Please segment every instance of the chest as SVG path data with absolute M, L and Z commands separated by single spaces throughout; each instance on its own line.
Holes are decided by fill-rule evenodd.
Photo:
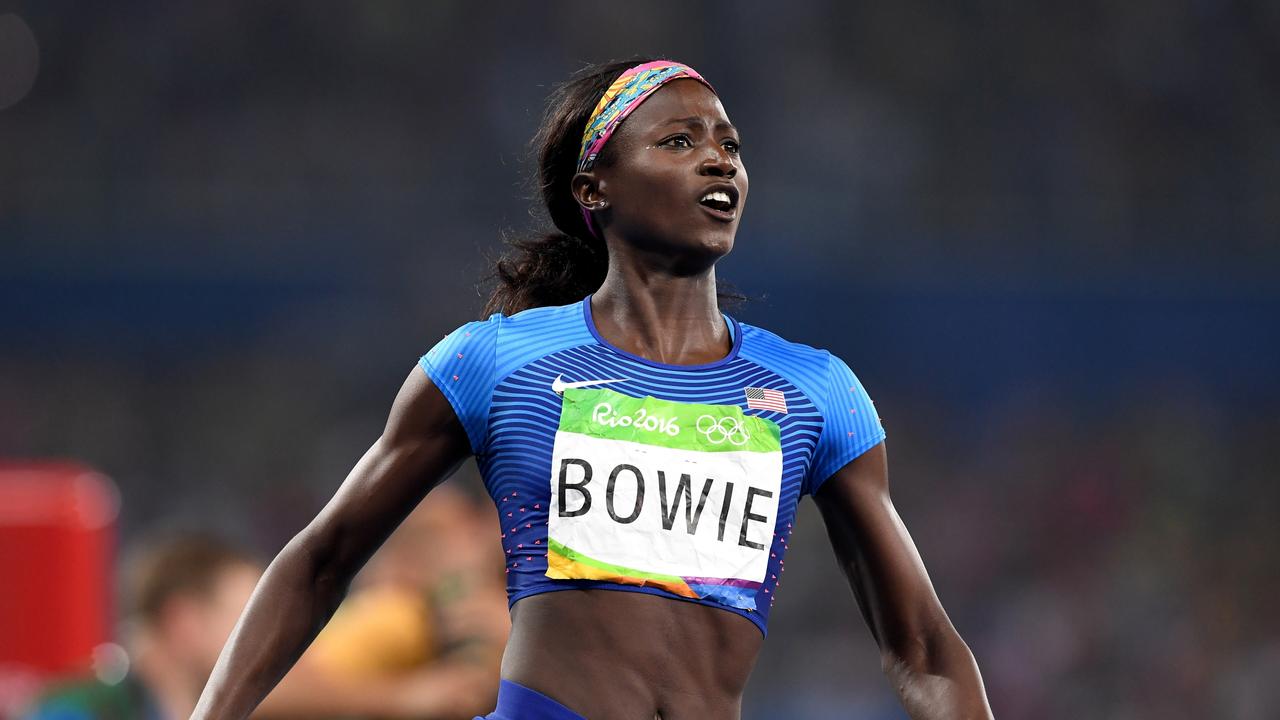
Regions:
M 764 482 L 772 474 L 778 501 L 798 490 L 810 465 L 824 420 L 810 399 L 785 379 L 744 359 L 711 370 L 682 371 L 649 367 L 594 348 L 576 348 L 546 356 L 508 375 L 496 384 L 489 413 L 485 447 L 479 458 L 492 492 L 501 489 L 493 483 L 523 477 L 547 480 L 561 472 L 564 459 L 584 455 L 593 478 L 608 478 L 626 460 L 639 460 L 637 467 L 657 484 L 657 472 L 678 479 L 687 471 L 696 485 L 699 471 L 719 483 L 738 470 Z
M 479 459 L 486 485 L 497 506 L 509 555 L 531 564 L 551 579 L 627 579 L 688 597 L 705 598 L 740 607 L 753 607 L 755 594 L 779 562 L 822 422 L 812 402 L 784 379 L 748 362 L 731 363 L 712 372 L 663 372 L 596 353 L 581 351 L 549 356 L 516 371 L 495 386 L 484 452 Z

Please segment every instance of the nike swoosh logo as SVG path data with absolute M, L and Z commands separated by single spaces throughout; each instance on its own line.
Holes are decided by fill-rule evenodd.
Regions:
M 608 379 L 592 380 L 569 382 L 564 382 L 561 375 L 557 375 L 551 384 L 551 389 L 558 394 L 562 394 L 565 390 L 573 388 L 578 388 L 601 384 L 621 382 L 625 382 L 630 379 Z

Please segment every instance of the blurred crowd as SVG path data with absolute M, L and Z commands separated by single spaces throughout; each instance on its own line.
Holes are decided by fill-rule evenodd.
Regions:
M 402 718 L 468 719 L 493 708 L 498 682 L 498 668 L 509 628 L 500 551 L 488 540 L 498 524 L 478 504 L 475 493 L 460 489 L 456 482 L 437 487 L 375 554 L 325 628 L 255 714 L 254 718 Z M 190 716 L 220 653 L 265 568 L 255 557 L 217 535 L 187 531 L 141 540 L 125 567 L 120 587 L 123 597 L 120 631 L 123 646 L 104 644 L 80 667 L 63 676 L 46 677 L 38 694 L 21 702 L 19 715 L 26 720 L 178 720 Z
M 381 429 L 392 397 L 420 353 L 481 308 L 485 253 L 529 225 L 526 145 L 550 87 L 586 62 L 641 53 L 667 54 L 695 66 L 714 83 L 742 137 L 752 184 L 737 244 L 720 273 L 757 299 L 732 312 L 741 319 L 841 354 L 871 392 L 887 426 L 892 493 L 952 620 L 978 657 L 997 718 L 1267 720 L 1280 716 L 1280 574 L 1271 549 L 1280 545 L 1280 242 L 1280 5 L 1274 2 L 890 3 L 634 3 L 614 14 L 588 3 L 363 2 L 310 11 L 266 2 L 84 4 L 33 0 L 0 4 L 0 17 L 21 17 L 39 53 L 0 52 L 0 61 L 34 72 L 29 91 L 0 72 L 0 458 L 75 457 L 114 478 L 123 500 L 118 530 L 125 550 L 163 552 L 163 539 L 200 527 L 250 552 L 200 585 L 227 610 L 250 577 L 311 519 Z M 378 716 L 332 677 L 408 678 L 405 702 L 433 702 L 432 673 L 492 666 L 505 611 L 499 576 L 493 614 L 451 616 L 447 561 L 499 551 L 492 531 L 445 553 L 416 518 L 374 564 L 294 678 L 270 702 L 285 716 L 310 699 Z M 767 642 L 749 687 L 743 718 L 903 720 L 812 504 L 805 500 Z M 119 638 L 140 684 L 161 628 L 131 604 Z M 183 640 L 185 686 L 211 665 L 211 635 Z M 160 617 L 176 633 L 203 611 L 184 590 Z M 159 688 L 154 696 L 167 713 L 193 699 Z M 460 486 L 480 492 L 473 469 Z

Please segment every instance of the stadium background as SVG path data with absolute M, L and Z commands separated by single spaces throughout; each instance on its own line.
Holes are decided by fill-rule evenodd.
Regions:
M 420 353 L 482 306 L 476 283 L 502 234 L 529 228 L 526 146 L 549 88 L 586 62 L 653 52 L 686 61 L 711 79 L 742 135 L 753 186 L 736 247 L 719 274 L 760 299 L 734 312 L 742 319 L 843 355 L 874 395 L 889 433 L 892 493 L 952 620 L 979 660 L 997 718 L 1268 718 L 1280 715 L 1280 578 L 1274 552 L 1280 541 L 1280 4 L 1251 2 L 924 3 L 554 3 L 381 2 L 311 5 L 231 0 L 217 3 L 0 2 L 0 458 L 75 457 L 112 476 L 122 491 L 122 546 L 157 528 L 195 526 L 222 530 L 270 556 L 312 517 L 381 428 L 393 394 Z M 790 557 L 795 558 L 748 692 L 746 718 L 904 718 L 808 500 Z

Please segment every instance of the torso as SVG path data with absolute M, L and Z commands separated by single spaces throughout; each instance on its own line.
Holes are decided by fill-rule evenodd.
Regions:
M 658 364 L 610 344 L 595 330 L 587 301 L 465 324 L 425 355 L 421 364 L 453 404 L 465 428 L 501 524 L 513 628 L 503 663 L 503 678 L 531 687 L 589 718 L 737 719 L 742 693 L 760 648 L 781 579 L 796 507 L 816 473 L 823 476 L 884 436 L 857 381 L 827 353 L 728 318 L 735 340 L 729 354 L 714 362 L 691 366 Z

